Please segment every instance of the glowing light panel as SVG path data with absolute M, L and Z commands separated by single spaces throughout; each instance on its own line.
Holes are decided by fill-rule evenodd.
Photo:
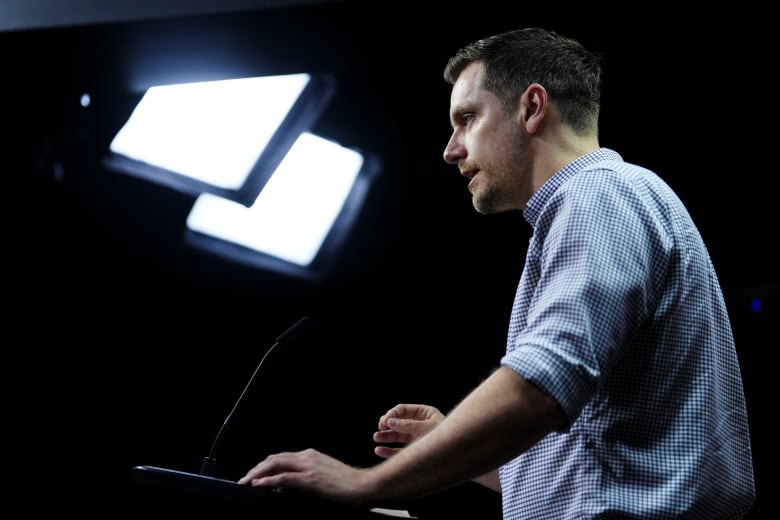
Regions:
M 250 207 L 207 193 L 199 195 L 187 219 L 187 227 L 191 230 L 222 239 L 300 266 L 307 266 L 313 261 L 346 201 L 364 162 L 363 156 L 356 151 L 304 131 L 295 142 L 254 202 Z
M 110 143 L 110 151 L 133 160 L 183 175 L 220 188 L 237 190 L 242 187 L 258 159 L 311 80 L 311 75 L 304 73 L 286 75 L 233 79 L 157 86 L 149 87 L 129 118 Z

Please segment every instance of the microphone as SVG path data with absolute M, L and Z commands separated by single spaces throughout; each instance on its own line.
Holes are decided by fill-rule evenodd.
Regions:
M 260 370 L 265 360 L 272 351 L 277 347 L 292 340 L 307 330 L 311 325 L 311 319 L 305 315 L 297 322 L 283 333 L 277 337 L 276 341 L 266 352 L 259 363 L 250 379 L 230 412 L 225 419 L 213 442 L 208 456 L 204 457 L 201 465 L 200 474 L 207 476 L 212 476 L 216 465 L 216 460 L 215 455 L 228 424 Z

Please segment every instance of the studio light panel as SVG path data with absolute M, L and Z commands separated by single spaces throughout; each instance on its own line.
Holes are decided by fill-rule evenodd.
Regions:
M 307 132 L 300 135 L 250 208 L 210 194 L 203 194 L 198 197 L 187 219 L 187 226 L 189 230 L 230 242 L 258 252 L 267 254 L 302 267 L 310 266 L 343 208 L 364 165 L 363 156 L 356 151 Z
M 232 261 L 319 280 L 327 273 L 352 226 L 379 166 L 377 158 L 310 132 L 336 87 L 332 77 L 302 73 L 155 86 L 148 88 L 112 140 L 104 163 L 110 170 L 134 176 L 196 196 L 186 221 L 184 238 L 187 245 Z
M 333 78 L 305 73 L 290 74 L 153 86 L 146 90 L 128 118 L 111 141 L 105 164 L 112 170 L 136 176 L 194 195 L 207 192 L 247 205 L 252 203 L 268 178 L 302 131 L 308 131 L 317 119 L 332 95 L 335 85 Z

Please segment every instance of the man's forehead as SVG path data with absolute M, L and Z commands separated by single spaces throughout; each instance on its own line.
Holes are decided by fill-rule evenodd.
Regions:
M 454 105 L 459 100 L 467 99 L 474 96 L 477 90 L 481 90 L 482 80 L 482 67 L 480 62 L 472 62 L 461 72 L 454 84 L 451 93 L 451 100 Z

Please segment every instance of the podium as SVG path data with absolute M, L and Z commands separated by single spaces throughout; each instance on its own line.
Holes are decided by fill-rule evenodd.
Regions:
M 134 513 L 148 517 L 150 513 L 157 513 L 169 518 L 180 518 L 192 514 L 198 517 L 209 516 L 216 518 L 288 519 L 335 520 L 386 520 L 399 515 L 376 511 L 354 508 L 334 503 L 296 492 L 278 491 L 241 485 L 230 480 L 153 466 L 136 466 L 131 469 L 130 479 L 135 489 L 132 507 L 137 509 Z

